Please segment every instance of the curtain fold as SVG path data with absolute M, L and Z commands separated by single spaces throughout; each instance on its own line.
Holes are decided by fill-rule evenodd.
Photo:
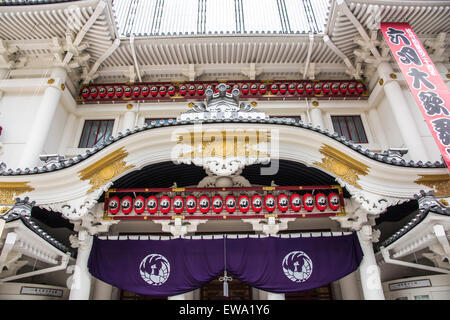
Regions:
M 316 288 L 340 279 L 358 268 L 363 256 L 356 233 L 346 235 L 334 236 L 281 238 L 277 237 L 248 238 L 190 239 L 182 238 L 166 240 L 102 240 L 95 237 L 88 265 L 90 271 L 93 276 L 105 282 L 125 290 L 145 295 L 171 296 L 191 291 L 203 286 L 223 273 L 225 269 L 234 277 L 253 287 L 267 291 L 279 293 L 295 292 Z

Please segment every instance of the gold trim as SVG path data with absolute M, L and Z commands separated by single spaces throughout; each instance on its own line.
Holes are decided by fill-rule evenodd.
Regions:
M 343 180 L 350 183 L 355 186 L 361 189 L 362 187 L 356 182 L 360 179 L 359 175 L 368 175 L 370 168 L 366 165 L 356 160 L 344 153 L 328 145 L 324 144 L 319 151 L 324 157 L 321 162 L 315 162 L 314 164 L 334 174 Z
M 128 156 L 128 152 L 125 151 L 123 147 L 122 147 L 103 158 L 93 164 L 82 170 L 78 173 L 81 180 L 88 180 L 92 187 L 87 192 L 87 194 L 95 190 L 122 173 L 130 169 L 134 168 L 134 165 L 129 165 L 123 160 Z
M 442 197 L 440 196 L 446 197 L 450 196 L 450 175 L 448 174 L 441 174 L 439 175 L 420 175 L 420 178 L 414 181 L 414 183 L 422 185 L 424 185 L 433 189 L 437 197 Z
M 383 86 L 384 82 L 383 78 L 382 77 L 379 81 L 380 86 Z
M 56 83 L 55 82 L 55 80 L 51 78 L 52 79 L 49 79 L 47 83 L 50 84 Z
M 129 104 L 125 107 L 129 110 L 133 109 L 133 105 L 131 104 Z
M 318 101 L 314 101 L 313 100 L 312 105 L 315 107 L 319 106 L 319 102 Z
M 66 87 L 65 84 L 61 84 L 61 90 L 64 91 Z
M 15 204 L 15 200 L 18 195 L 35 190 L 35 189 L 29 186 L 29 182 L 0 182 L 0 204 L 10 205 L 14 205 Z
M 390 76 L 391 79 L 397 79 L 397 75 L 395 73 L 391 73 Z

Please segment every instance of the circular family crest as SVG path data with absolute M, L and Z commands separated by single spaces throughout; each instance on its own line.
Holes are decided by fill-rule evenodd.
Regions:
M 294 282 L 304 282 L 309 279 L 312 273 L 313 269 L 313 265 L 312 261 L 308 255 L 302 251 L 293 251 L 285 256 L 282 263 L 282 266 L 285 276 Z
M 166 282 L 169 277 L 170 273 L 170 264 L 168 260 L 163 256 L 159 254 L 151 254 L 143 259 L 140 265 L 140 274 L 143 280 L 150 284 L 150 285 L 159 286 Z

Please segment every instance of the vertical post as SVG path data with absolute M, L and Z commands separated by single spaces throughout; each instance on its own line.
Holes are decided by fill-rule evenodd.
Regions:
M 127 107 L 127 110 L 124 115 L 122 127 L 121 131 L 124 132 L 128 129 L 132 130 L 135 126 L 136 116 L 136 114 L 133 110 L 132 112 L 133 105 L 129 104 Z
M 35 166 L 38 162 L 39 156 L 43 150 L 52 123 L 62 94 L 62 88 L 67 76 L 65 69 L 61 68 L 57 68 L 52 71 L 50 79 L 48 81 L 48 87 L 46 88 L 43 96 L 33 124 L 31 128 L 28 140 L 18 166 L 22 168 Z
M 363 225 L 361 229 L 357 232 L 359 240 L 364 256 L 361 262 L 359 269 L 360 273 L 361 283 L 365 300 L 383 300 L 385 299 L 382 287 L 379 269 L 377 265 L 376 260 L 373 249 L 372 240 L 372 230 L 371 226 L 367 225 Z
M 408 103 L 400 86 L 397 81 L 389 81 L 390 75 L 394 72 L 390 64 L 386 62 L 382 62 L 378 66 L 377 70 L 379 75 L 384 81 L 383 89 L 388 100 L 403 141 L 408 149 L 410 157 L 415 161 L 428 159 L 427 153 L 413 117 L 408 106 Z
M 96 279 L 95 284 L 94 295 L 93 299 L 96 300 L 111 300 L 113 287 L 110 285 L 98 279 Z
M 325 125 L 324 124 L 322 111 L 317 107 L 314 107 L 314 108 L 310 110 L 311 121 L 314 126 L 320 126 L 321 129 L 325 129 Z
M 383 129 L 381 125 L 381 120 L 380 120 L 378 111 L 375 106 L 373 108 L 369 110 L 369 119 L 371 126 L 373 129 L 375 133 L 376 137 L 376 139 L 379 143 L 381 150 L 387 150 L 389 146 L 389 144 Z
M 77 247 L 78 245 L 78 250 L 76 263 L 73 276 L 73 279 L 70 292 L 69 300 L 89 300 L 90 296 L 91 282 L 91 276 L 87 266 L 93 240 L 93 237 L 85 230 L 81 230 L 78 234 L 78 239 L 74 238 L 70 240 L 74 240 L 72 246 Z
M 0 68 L 0 80 L 2 80 L 6 78 L 8 74 L 9 70 L 9 69 L 4 68 Z
M 69 113 L 65 124 L 64 131 L 61 141 L 59 150 L 59 154 L 64 155 L 66 151 L 66 148 L 70 147 L 71 139 L 73 139 L 74 134 L 75 130 L 75 126 L 78 118 L 74 113 Z
M 339 282 L 341 289 L 342 299 L 345 300 L 360 300 L 360 296 L 359 292 L 358 283 L 356 276 L 356 272 L 352 272 L 354 273 L 349 274 L 345 277 L 340 279 Z

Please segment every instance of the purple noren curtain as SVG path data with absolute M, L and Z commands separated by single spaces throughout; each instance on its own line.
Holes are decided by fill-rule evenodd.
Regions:
M 138 294 L 168 296 L 177 295 L 200 288 L 223 273 L 226 267 L 227 273 L 249 285 L 266 291 L 282 293 L 308 290 L 328 284 L 343 277 L 357 269 L 363 256 L 356 234 L 336 236 L 283 238 L 277 237 L 249 238 L 197 239 L 146 240 L 101 240 L 95 237 L 88 264 L 89 270 L 93 276 L 107 283 Z

